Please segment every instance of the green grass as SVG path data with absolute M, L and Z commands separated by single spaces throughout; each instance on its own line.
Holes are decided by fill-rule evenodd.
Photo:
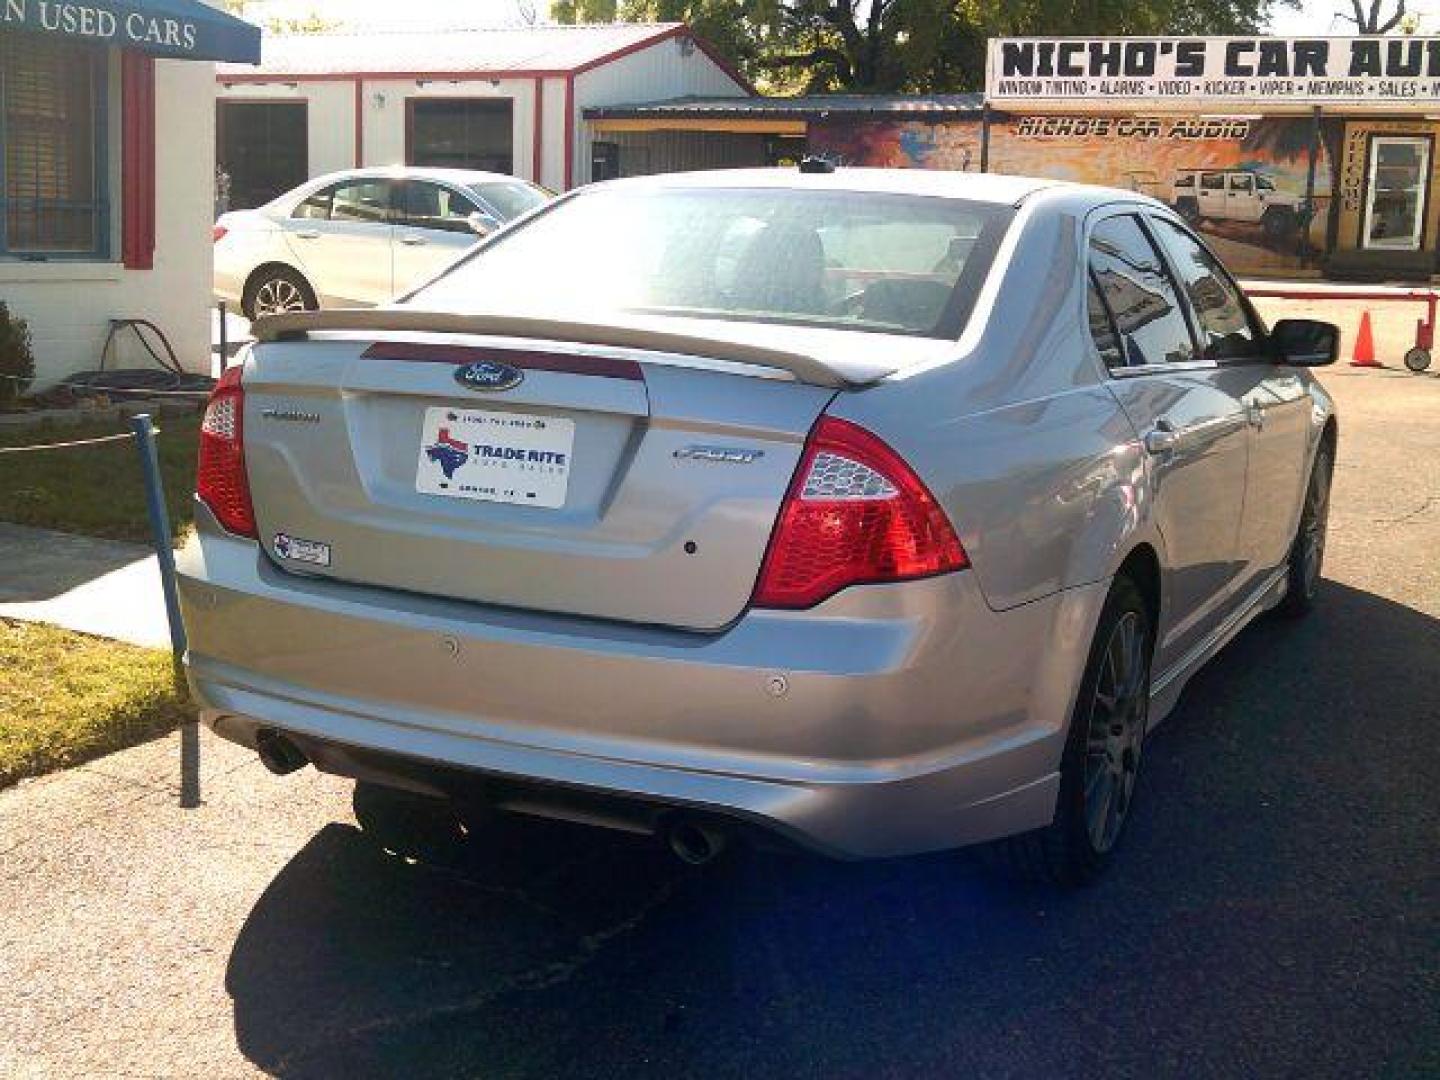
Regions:
M 98 537 L 143 542 L 150 540 L 140 466 L 134 440 L 97 446 L 0 456 L 0 520 Z M 191 527 L 196 452 L 200 415 L 160 417 L 157 449 L 171 522 L 177 543 Z M 0 432 L 0 447 L 77 441 L 129 430 L 124 421 L 45 426 Z
M 193 716 L 193 710 L 176 688 L 169 653 L 126 645 L 50 627 L 0 620 L 0 789 L 24 778 L 71 766 L 163 734 Z

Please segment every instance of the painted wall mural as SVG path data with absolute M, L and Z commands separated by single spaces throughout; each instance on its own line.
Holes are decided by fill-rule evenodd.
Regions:
M 1124 188 L 1157 197 L 1185 216 L 1238 274 L 1318 274 L 1326 243 L 1332 182 L 1331 157 L 1322 142 L 1317 158 L 1313 196 L 1306 197 L 1313 129 L 1309 117 L 1228 117 L 1109 115 L 1070 116 L 1001 114 L 992 118 L 988 159 L 989 171 L 1048 177 Z M 833 118 L 810 126 L 810 148 L 843 164 L 980 171 L 982 126 L 977 118 L 937 123 L 905 120 L 857 121 Z
M 981 155 L 981 129 L 978 120 L 936 122 L 916 121 L 830 119 L 811 122 L 809 126 L 809 148 L 811 153 L 820 153 L 842 164 L 897 168 L 923 168 L 973 172 L 979 171 Z
M 1312 198 L 1306 199 L 1314 127 L 1309 117 L 1085 116 L 1011 116 L 992 121 L 988 167 L 995 172 L 1043 176 L 1118 187 L 1148 194 L 1170 205 L 1200 231 L 1228 264 L 1241 274 L 1317 273 L 1325 245 L 1331 192 L 1331 165 L 1322 143 L 1317 160 Z

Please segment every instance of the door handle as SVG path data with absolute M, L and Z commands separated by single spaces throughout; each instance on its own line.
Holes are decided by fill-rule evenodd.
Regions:
M 1172 422 L 1166 418 L 1158 418 L 1153 429 L 1146 433 L 1143 440 L 1146 451 L 1153 455 L 1160 455 L 1171 452 L 1176 449 L 1181 440 L 1181 433 L 1176 430 Z
M 401 237 L 401 243 L 408 246 L 423 246 L 427 244 L 427 240 L 423 237 L 414 235 L 406 235 Z
M 318 239 L 321 235 L 319 231 L 315 230 L 299 230 L 293 234 L 299 239 L 309 240 Z

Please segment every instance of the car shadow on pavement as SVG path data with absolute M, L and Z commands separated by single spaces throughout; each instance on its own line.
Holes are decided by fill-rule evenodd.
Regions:
M 1433 725 L 1440 716 L 1440 620 L 1372 595 L 1327 582 L 1316 616 L 1300 623 L 1261 619 L 1192 682 L 1175 714 L 1150 742 L 1137 815 L 1116 870 L 1093 887 L 1068 894 L 1007 882 L 961 854 L 859 864 L 745 851 L 695 870 L 637 839 L 542 822 L 513 821 L 479 838 L 461 865 L 445 870 L 413 865 L 382 853 L 350 825 L 332 824 L 313 837 L 261 896 L 234 946 L 227 974 L 240 1049 L 258 1068 L 282 1076 L 585 1076 L 1158 1075 L 1400 1075 L 1434 1060 L 1440 1025 L 1422 973 L 1435 970 L 1440 784 Z

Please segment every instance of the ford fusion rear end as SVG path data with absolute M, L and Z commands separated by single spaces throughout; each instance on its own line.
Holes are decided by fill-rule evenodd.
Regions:
M 1076 629 L 1092 620 L 1104 586 L 1061 591 L 1000 612 L 988 605 L 973 568 L 955 482 L 903 453 L 908 434 L 867 421 L 889 375 L 928 368 L 952 354 L 1014 213 L 1001 203 L 877 194 L 734 190 L 637 192 L 623 185 L 561 201 L 392 311 L 276 319 L 217 390 L 203 425 L 197 537 L 182 558 L 192 684 L 217 732 L 247 744 L 278 737 L 320 768 L 439 794 L 484 790 L 509 808 L 564 816 L 576 796 L 606 797 L 648 828 L 682 814 L 775 833 L 838 856 L 875 856 L 948 847 L 1046 825 L 1055 807 L 1057 748 L 1088 642 Z

